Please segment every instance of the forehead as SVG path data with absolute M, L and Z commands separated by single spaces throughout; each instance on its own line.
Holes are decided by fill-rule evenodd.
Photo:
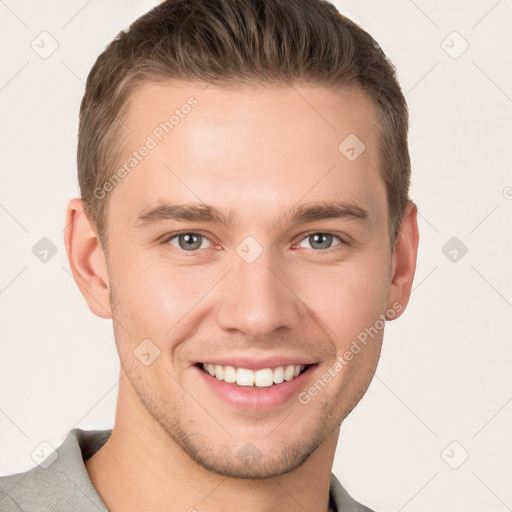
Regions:
M 385 197 L 382 179 L 378 172 L 379 162 L 377 146 L 376 109 L 368 97 L 358 89 L 335 91 L 324 87 L 311 85 L 220 87 L 204 84 L 174 81 L 165 84 L 145 83 L 133 92 L 123 121 L 128 128 L 126 152 L 118 167 L 125 168 L 124 176 L 112 192 L 113 208 L 117 203 L 134 215 L 158 202 L 207 202 L 225 210 L 242 209 L 249 217 L 266 209 L 295 206 L 302 198 L 306 201 L 346 199 L 367 205 L 371 215 L 372 205 Z

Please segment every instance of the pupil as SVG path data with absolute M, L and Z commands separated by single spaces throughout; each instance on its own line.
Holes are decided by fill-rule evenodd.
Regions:
M 321 248 L 327 248 L 330 244 L 332 237 L 331 235 L 324 233 L 318 233 L 314 235 L 313 234 L 314 243 L 318 243 L 324 247 Z
M 199 237 L 198 235 L 192 234 L 185 234 L 180 236 L 185 240 L 185 246 L 184 248 L 180 242 L 180 245 L 184 250 L 196 249 L 200 247 L 200 241 L 198 244 Z

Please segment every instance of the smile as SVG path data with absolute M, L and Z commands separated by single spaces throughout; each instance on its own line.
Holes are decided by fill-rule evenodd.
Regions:
M 309 365 L 302 364 L 298 365 L 279 366 L 274 368 L 263 368 L 254 371 L 246 368 L 238 368 L 228 365 L 223 365 L 202 363 L 198 365 L 205 372 L 219 380 L 239 386 L 250 387 L 269 387 L 290 381 L 299 376 Z

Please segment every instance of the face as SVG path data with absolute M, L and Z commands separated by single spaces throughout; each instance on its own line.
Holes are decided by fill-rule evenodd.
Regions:
M 248 478 L 274 477 L 297 467 L 328 438 L 362 397 L 374 373 L 381 347 L 384 317 L 391 306 L 388 294 L 392 261 L 388 237 L 386 191 L 379 172 L 375 108 L 360 90 L 337 92 L 313 86 L 225 89 L 183 83 L 171 85 L 145 84 L 134 92 L 124 121 L 130 129 L 123 178 L 110 186 L 108 216 L 108 277 L 116 341 L 121 363 L 139 404 L 196 462 L 220 474 Z

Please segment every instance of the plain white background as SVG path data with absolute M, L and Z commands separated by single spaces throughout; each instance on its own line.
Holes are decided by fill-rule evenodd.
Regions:
M 411 113 L 410 146 L 413 169 L 412 197 L 419 207 L 420 244 L 417 271 L 409 307 L 402 317 L 386 326 L 382 357 L 368 392 L 343 425 L 333 471 L 356 499 L 379 511 L 503 511 L 512 509 L 512 342 L 512 280 L 510 268 L 512 249 L 512 1 L 338 0 L 335 5 L 374 36 L 395 64 Z M 71 428 L 111 428 L 114 418 L 119 363 L 110 323 L 91 314 L 69 271 L 63 240 L 64 216 L 67 199 L 78 195 L 75 160 L 79 104 L 88 72 L 97 56 L 118 32 L 156 3 L 144 1 L 46 1 L 0 0 L 0 42 L 3 56 L 0 68 L 0 224 L 2 247 L 0 254 L 0 475 L 20 472 L 36 465 L 30 454 L 43 440 L 57 447 Z M 31 250 L 42 237 L 50 239 L 58 252 L 44 264 Z M 53 54 L 43 58 L 32 48 L 44 46 L 49 51 L 58 44 Z

